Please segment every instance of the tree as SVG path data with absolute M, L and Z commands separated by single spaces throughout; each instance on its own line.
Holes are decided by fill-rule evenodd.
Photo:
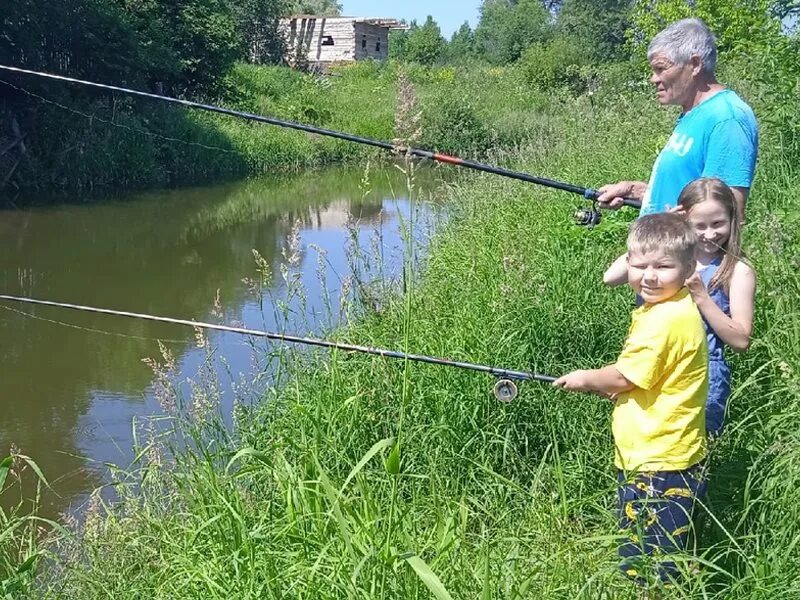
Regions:
M 228 0 L 231 4 L 240 34 L 243 38 L 248 59 L 254 63 L 274 63 L 282 59 L 284 52 L 284 41 L 278 31 L 278 23 L 280 15 L 285 13 L 286 9 L 285 0 Z
M 555 14 L 559 12 L 564 2 L 563 0 L 541 0 L 541 3 L 544 9 L 552 14 Z
M 652 37 L 667 25 L 677 20 L 693 16 L 702 18 L 717 38 L 718 47 L 721 52 L 767 47 L 780 33 L 781 26 L 780 19 L 772 12 L 773 0 L 696 0 L 690 4 L 682 0 L 635 0 L 631 16 L 632 27 L 628 34 L 634 47 L 643 49 Z
M 786 19 L 787 17 L 800 14 L 800 0 L 774 0 L 772 3 L 772 12 L 780 19 Z
M 625 34 L 630 24 L 629 19 L 631 0 L 564 0 L 557 17 L 557 30 L 559 35 L 564 35 L 579 42 L 593 60 L 611 60 L 619 57 L 625 42 Z
M 188 89 L 199 90 L 212 88 L 217 80 L 226 74 L 235 61 L 244 56 L 244 42 L 231 6 L 227 0 L 183 0 L 176 2 L 169 0 L 151 1 L 155 18 L 164 24 L 162 29 L 170 33 L 170 45 L 178 57 L 181 73 L 177 86 Z M 135 3 L 129 0 L 131 10 L 137 10 L 137 6 L 145 3 Z
M 446 42 L 442 35 L 439 27 L 430 14 L 422 26 L 418 26 L 413 22 L 408 34 L 405 46 L 405 59 L 411 62 L 417 62 L 426 65 L 432 65 L 439 59 L 445 47 Z
M 335 0 L 288 0 L 283 14 L 290 15 L 304 14 L 322 16 L 337 16 L 341 14 L 342 4 Z
M 478 49 L 489 61 L 498 64 L 510 63 L 517 60 L 526 48 L 536 43 L 542 43 L 550 37 L 551 33 L 548 21 L 549 16 L 539 0 L 483 0 L 480 20 L 475 32 L 475 42 Z
M 210 91 L 226 74 L 233 63 L 246 57 L 245 33 L 249 35 L 248 26 L 256 27 L 266 41 L 275 42 L 273 30 L 282 0 L 76 0 L 53 2 L 46 0 L 14 0 L 0 14 L 0 59 L 3 63 L 24 66 L 37 70 L 61 72 L 77 77 L 104 82 L 113 82 L 135 87 L 158 88 L 170 93 L 189 90 L 194 97 Z
M 389 31 L 389 57 L 393 59 L 404 61 L 406 60 L 407 40 L 408 42 L 409 32 L 405 29 L 394 29 Z M 412 21 L 411 26 L 416 27 L 416 21 Z
M 44 0 L 19 0 L 5 3 L 0 15 L 0 62 L 35 70 L 52 71 L 87 78 L 95 78 L 102 81 L 120 81 L 140 86 L 147 68 L 176 72 L 177 64 L 165 65 L 175 60 L 166 44 L 167 37 L 153 29 L 154 41 L 159 56 L 153 56 L 142 48 L 135 21 L 118 4 L 95 0 L 75 0 L 71 2 L 48 2 Z M 49 86 L 56 89 L 63 89 L 63 84 Z
M 461 26 L 452 36 L 447 48 L 449 57 L 454 60 L 469 58 L 474 55 L 474 34 L 468 23 L 464 22 Z

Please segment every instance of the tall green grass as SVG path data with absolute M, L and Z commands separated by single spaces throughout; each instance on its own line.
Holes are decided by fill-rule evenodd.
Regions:
M 634 598 L 638 592 L 617 573 L 610 405 L 597 397 L 566 394 L 537 383 L 524 384 L 515 402 L 501 405 L 491 396 L 491 378 L 460 370 L 350 354 L 299 353 L 276 347 L 276 358 L 286 369 L 286 384 L 270 390 L 255 408 L 236 408 L 234 431 L 227 430 L 212 395 L 197 389 L 194 397 L 181 398 L 164 370 L 163 388 L 177 407 L 164 434 L 141 440 L 136 464 L 118 476 L 119 503 L 90 513 L 84 525 L 64 539 L 36 585 L 34 597 L 55 598 Z M 601 271 L 622 248 L 630 212 L 611 213 L 597 230 L 579 229 L 569 221 L 575 200 L 561 193 L 476 174 L 448 188 L 450 218 L 430 243 L 420 272 L 406 264 L 405 292 L 389 296 L 378 311 L 363 306 L 357 324 L 331 334 L 348 341 L 554 374 L 613 361 L 624 336 L 633 299 L 628 291 L 601 286 Z M 758 180 L 750 202 L 745 244 L 759 276 L 757 323 L 753 349 L 734 360 L 736 377 L 729 429 L 713 452 L 707 513 L 697 547 L 680 564 L 700 571 L 662 593 L 668 598 L 795 598 L 800 588 L 800 403 L 800 355 L 797 202 L 800 185 L 794 164 L 798 149 L 777 146 L 778 132 L 765 128 Z M 525 170 L 595 186 L 615 179 L 645 177 L 658 147 L 668 133 L 672 116 L 636 90 L 617 98 L 562 97 L 542 106 L 528 132 L 502 160 Z
M 42 547 L 56 535 L 66 534 L 66 530 L 59 524 L 36 516 L 42 486 L 47 486 L 48 482 L 36 463 L 30 458 L 12 449 L 11 454 L 0 461 L 0 533 L 0 595 L 3 599 L 23 597 L 30 590 L 36 575 L 38 566 L 44 559 L 46 554 Z M 24 490 L 33 483 L 33 500 Z

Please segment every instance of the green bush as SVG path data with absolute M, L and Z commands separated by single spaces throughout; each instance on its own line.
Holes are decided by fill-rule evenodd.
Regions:
M 632 27 L 627 32 L 630 46 L 642 55 L 650 40 L 661 30 L 672 22 L 689 17 L 700 17 L 715 34 L 720 52 L 739 51 L 768 46 L 781 35 L 781 23 L 772 10 L 774 0 L 696 0 L 690 3 L 683 0 L 635 0 L 630 15 Z
M 479 117 L 471 101 L 459 92 L 446 88 L 427 99 L 422 121 L 422 143 L 424 147 L 435 148 L 439 151 L 472 155 L 484 153 L 489 146 L 490 134 L 486 125 Z
M 654 89 L 649 81 L 650 72 L 646 63 L 639 60 L 632 59 L 624 61 L 602 64 L 597 67 L 595 87 L 595 99 L 613 104 L 619 102 L 620 94 L 644 94 L 654 99 Z
M 800 39 L 796 37 L 781 36 L 767 46 L 757 48 L 746 54 L 738 53 L 725 60 L 722 72 L 722 79 L 737 81 L 737 90 L 751 102 L 762 126 L 767 128 L 767 135 L 775 134 L 770 143 L 778 144 L 780 148 L 791 156 L 800 159 L 800 82 L 796 75 L 797 67 L 800 62 Z
M 245 63 L 237 63 L 228 74 L 225 80 L 226 99 L 239 99 L 256 98 L 264 96 L 274 100 L 277 100 L 293 93 L 308 80 L 309 76 L 299 71 L 282 67 L 257 66 Z
M 514 62 L 520 57 L 524 50 L 538 40 L 548 39 L 552 28 L 548 20 L 549 16 L 539 0 L 521 0 L 513 2 L 484 0 L 481 10 L 481 18 L 475 30 L 475 47 L 484 58 L 494 64 L 506 64 Z
M 559 36 L 546 45 L 536 44 L 526 49 L 520 60 L 520 67 L 523 71 L 528 82 L 537 89 L 548 90 L 555 88 L 566 88 L 577 94 L 586 91 L 593 72 L 586 58 L 587 54 L 578 41 Z

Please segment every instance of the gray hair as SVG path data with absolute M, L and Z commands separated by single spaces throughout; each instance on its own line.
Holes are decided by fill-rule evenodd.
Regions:
M 655 53 L 662 53 L 673 63 L 677 65 L 686 65 L 694 54 L 700 58 L 703 71 L 710 76 L 715 74 L 717 55 L 716 41 L 713 34 L 702 20 L 697 18 L 688 18 L 674 22 L 656 35 L 649 44 L 647 55 L 649 61 Z

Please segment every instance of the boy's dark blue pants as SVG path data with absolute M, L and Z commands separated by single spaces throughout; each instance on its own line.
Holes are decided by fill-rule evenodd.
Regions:
M 646 565 L 656 563 L 655 567 L 661 580 L 665 581 L 677 577 L 676 563 L 659 557 L 687 549 L 698 500 L 704 500 L 706 488 L 705 462 L 701 462 L 687 469 L 679 471 L 646 472 L 626 475 L 623 471 L 618 471 L 618 505 L 619 525 L 624 535 L 619 550 L 622 571 L 631 578 L 644 581 L 649 570 Z

